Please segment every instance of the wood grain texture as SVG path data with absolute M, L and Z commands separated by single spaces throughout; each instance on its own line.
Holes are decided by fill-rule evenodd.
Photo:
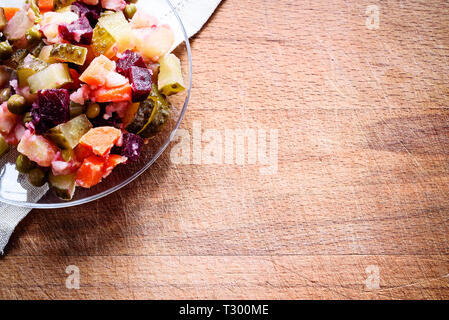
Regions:
M 192 99 L 182 127 L 192 134 L 194 126 L 201 124 L 202 129 L 216 129 L 224 138 L 224 129 L 278 129 L 278 169 L 276 174 L 262 175 L 260 164 L 174 164 L 168 151 L 138 180 L 107 198 L 84 206 L 62 210 L 33 211 L 20 225 L 0 263 L 0 298 L 83 298 L 106 298 L 173 299 L 194 298 L 231 299 L 237 298 L 270 299 L 445 299 L 449 298 L 449 156 L 449 86 L 449 3 L 445 1 L 382 1 L 328 0 L 302 1 L 225 0 L 202 32 L 192 40 L 194 71 Z M 81 272 L 81 290 L 68 290 L 65 286 L 67 265 L 77 265 Z M 365 24 L 367 6 L 379 5 L 380 25 L 378 30 L 368 30 Z M 380 274 L 379 289 L 370 289 L 366 286 L 367 266 L 378 266 Z

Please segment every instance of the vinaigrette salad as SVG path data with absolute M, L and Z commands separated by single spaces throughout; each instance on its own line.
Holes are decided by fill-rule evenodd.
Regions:
M 161 24 L 151 13 L 137 7 L 134 0 L 28 0 L 24 8 L 0 8 L 0 156 L 5 155 L 13 146 L 20 152 L 15 165 L 19 172 L 27 175 L 31 184 L 37 187 L 49 184 L 60 199 L 69 200 L 73 198 L 76 187 L 90 188 L 98 184 L 112 172 L 115 167 L 138 161 L 144 147 L 159 132 L 170 117 L 170 104 L 166 97 L 185 90 L 180 60 L 169 52 L 174 43 L 174 34 L 170 26 Z

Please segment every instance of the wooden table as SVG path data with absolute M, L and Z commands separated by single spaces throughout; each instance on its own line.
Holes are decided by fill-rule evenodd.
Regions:
M 0 262 L 0 298 L 108 298 L 181 299 L 199 298 L 316 299 L 408 299 L 449 298 L 449 114 L 448 110 L 449 4 L 446 0 L 416 1 L 317 0 L 313 1 L 226 0 L 220 6 L 204 30 L 193 39 L 194 82 L 190 106 L 182 126 L 192 138 L 192 155 L 182 161 L 169 149 L 146 174 L 122 190 L 100 201 L 67 210 L 33 211 L 20 225 Z M 217 153 L 240 143 L 225 141 L 225 131 L 231 129 L 245 130 L 262 138 L 244 145 L 251 161 L 208 157 L 198 158 L 198 131 L 201 126 L 204 154 L 213 139 Z M 80 271 L 80 290 L 66 289 L 66 267 L 74 264 Z M 275 147 L 270 153 L 278 167 L 269 170 L 255 150 L 263 149 L 264 142 Z

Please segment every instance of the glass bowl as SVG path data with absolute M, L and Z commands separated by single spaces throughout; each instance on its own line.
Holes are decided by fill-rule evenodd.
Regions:
M 165 150 L 173 139 L 186 111 L 190 95 L 192 75 L 191 54 L 189 40 L 181 20 L 175 9 L 169 0 L 142 0 L 137 3 L 138 7 L 146 7 L 150 8 L 149 12 L 158 17 L 161 23 L 169 24 L 175 32 L 176 38 L 176 44 L 181 44 L 172 52 L 181 59 L 186 87 L 185 91 L 169 98 L 172 105 L 170 122 L 166 124 L 161 132 L 146 145 L 138 162 L 125 165 L 118 166 L 109 177 L 105 179 L 98 185 L 90 189 L 77 188 L 74 198 L 70 201 L 63 201 L 56 197 L 47 185 L 41 188 L 37 188 L 30 185 L 26 176 L 19 173 L 14 166 L 18 154 L 16 150 L 12 150 L 0 159 L 0 202 L 20 207 L 41 209 L 70 207 L 87 203 L 104 197 L 120 189 L 128 184 L 145 172 L 158 158 Z M 0 214 L 3 205 L 0 203 Z

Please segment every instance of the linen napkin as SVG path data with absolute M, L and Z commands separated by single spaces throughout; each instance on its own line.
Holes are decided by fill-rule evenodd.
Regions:
M 222 0 L 171 0 L 170 2 L 178 14 L 185 28 L 186 33 L 190 37 L 197 33 L 207 21 L 213 13 Z M 0 254 L 3 254 L 4 247 L 6 246 L 13 231 L 20 221 L 29 213 L 31 209 L 13 206 L 0 202 Z M 146 9 L 160 20 L 161 23 L 165 23 L 174 26 L 178 26 L 175 16 L 171 14 L 171 10 L 164 0 L 140 0 L 137 5 Z M 5 173 L 11 175 L 11 179 L 21 179 L 12 166 L 7 164 L 9 159 L 13 161 L 17 158 L 17 151 L 12 151 L 0 161 L 0 169 Z M 0 0 L 0 7 L 22 7 L 26 0 Z M 174 28 L 175 34 L 175 42 L 173 49 L 183 42 L 184 36 L 181 28 Z M 29 200 L 37 202 L 47 192 L 48 188 L 38 188 Z

